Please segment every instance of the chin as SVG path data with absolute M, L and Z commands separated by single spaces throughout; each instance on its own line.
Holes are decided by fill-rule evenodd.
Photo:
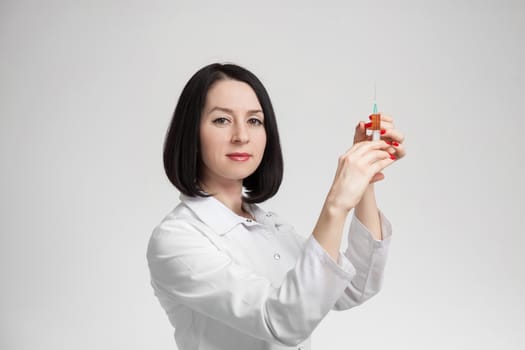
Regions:
M 256 169 L 253 169 L 253 171 L 249 171 L 237 172 L 234 173 L 232 172 L 228 174 L 225 174 L 225 177 L 234 180 L 243 180 L 248 177 L 254 173 Z

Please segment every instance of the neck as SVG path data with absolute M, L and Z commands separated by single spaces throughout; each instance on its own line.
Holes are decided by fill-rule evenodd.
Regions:
M 231 210 L 238 215 L 251 218 L 250 214 L 243 210 L 242 205 L 242 180 L 237 181 L 231 181 L 218 183 L 209 181 L 201 181 L 201 188 L 207 193 L 214 196 L 218 200 Z

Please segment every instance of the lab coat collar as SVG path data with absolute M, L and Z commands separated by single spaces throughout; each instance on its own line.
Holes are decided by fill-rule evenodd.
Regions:
M 192 197 L 182 194 L 181 194 L 179 198 L 197 217 L 215 231 L 218 235 L 224 235 L 239 224 L 255 224 L 254 222 L 236 214 L 221 202 L 212 196 L 208 197 L 202 197 L 198 196 Z M 254 205 L 243 202 L 243 208 L 249 212 L 257 218 L 259 209 Z

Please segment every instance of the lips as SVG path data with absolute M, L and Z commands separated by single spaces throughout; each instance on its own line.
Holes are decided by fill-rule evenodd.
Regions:
M 236 153 L 238 152 L 234 153 L 227 154 L 227 158 L 228 156 L 231 160 L 238 161 L 245 161 L 247 160 L 252 156 L 248 153 Z

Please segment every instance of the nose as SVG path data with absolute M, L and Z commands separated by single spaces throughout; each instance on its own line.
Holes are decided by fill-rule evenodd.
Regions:
M 249 137 L 248 132 L 246 126 L 245 126 L 241 124 L 237 124 L 237 125 L 233 130 L 232 139 L 232 143 L 246 143 L 249 141 Z

